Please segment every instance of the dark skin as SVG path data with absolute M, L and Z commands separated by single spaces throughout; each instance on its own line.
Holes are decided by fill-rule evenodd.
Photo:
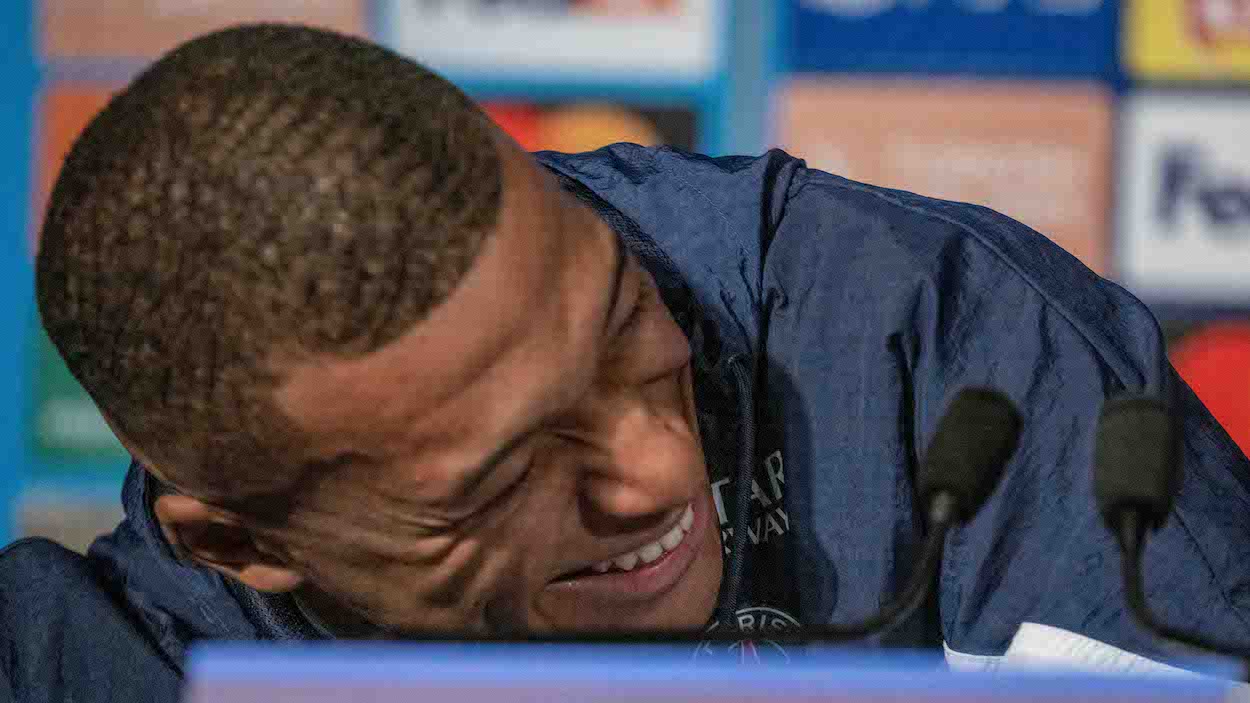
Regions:
M 572 198 L 516 144 L 501 135 L 498 146 L 504 166 L 504 198 L 497 228 L 452 294 L 406 334 L 376 352 L 351 360 L 320 358 L 286 363 L 276 405 L 307 433 L 313 453 L 341 461 L 332 478 L 317 486 L 316 510 L 275 531 L 187 495 L 164 495 L 155 502 L 155 514 L 170 542 L 190 558 L 264 592 L 296 591 L 304 605 L 343 634 L 394 637 L 433 630 L 474 633 L 701 628 L 710 618 L 722 576 L 721 548 L 695 416 L 688 342 L 659 298 L 654 282 L 595 213 Z M 628 553 L 656 559 L 624 572 Z M 682 541 L 655 558 L 657 540 Z M 142 448 L 122 439 L 143 460 Z

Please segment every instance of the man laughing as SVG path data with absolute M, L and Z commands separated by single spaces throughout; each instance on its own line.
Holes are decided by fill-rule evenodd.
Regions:
M 82 557 L 44 540 L 22 540 L 0 556 L 0 700 L 174 700 L 186 646 L 200 639 L 410 638 L 431 635 L 771 627 L 842 622 L 869 615 L 905 581 L 923 535 L 910 481 L 918 455 L 950 397 L 965 385 L 996 386 L 1024 408 L 1029 422 L 1002 485 L 975 521 L 949 538 L 937 598 L 882 640 L 986 657 L 1001 654 L 1022 622 L 1049 623 L 1152 656 L 1166 652 L 1135 626 L 1121 599 L 1114 541 L 1100 526 L 1089 483 L 1094 427 L 1103 399 L 1125 389 L 1173 397 L 1186 430 L 1186 476 L 1172 521 L 1155 537 L 1149 579 L 1164 612 L 1229 639 L 1250 640 L 1250 464 L 1169 368 L 1155 321 L 1138 302 L 1026 227 L 987 210 L 858 184 L 810 169 L 784 153 L 718 159 L 622 144 L 584 155 L 526 154 L 454 87 L 417 64 L 369 43 L 299 26 L 240 27 L 199 38 L 164 56 L 109 103 L 74 144 L 54 190 L 37 257 L 37 295 L 45 329 L 135 461 L 124 489 L 126 520 Z

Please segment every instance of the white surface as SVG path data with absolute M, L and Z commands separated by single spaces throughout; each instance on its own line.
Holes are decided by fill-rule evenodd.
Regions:
M 1152 660 L 1085 636 L 1055 627 L 1033 623 L 1023 623 L 1006 651 L 1002 656 L 968 654 L 954 650 L 944 643 L 945 658 L 949 668 L 955 671 L 984 672 L 1022 670 L 1050 670 L 1097 673 L 1150 674 L 1195 677 L 1197 674 Z
M 441 71 L 532 78 L 534 73 L 549 78 L 569 77 L 587 79 L 603 78 L 605 73 L 620 78 L 648 77 L 665 81 L 691 81 L 709 78 L 719 64 L 724 0 L 682 0 L 679 11 L 669 15 L 613 16 L 584 13 L 544 12 L 519 8 L 492 10 L 474 2 L 431 3 L 420 0 L 389 0 L 383 2 L 381 35 L 392 47 Z
M 1091 638 L 1055 627 L 1033 623 L 1023 623 L 1003 658 L 1003 668 L 1015 670 L 1028 669 L 1077 671 L 1104 673 L 1141 674 L 1194 677 L 1198 674 L 1149 659 Z
M 1250 99 L 1209 96 L 1146 94 L 1129 99 L 1124 108 L 1118 243 L 1121 278 L 1130 289 L 1151 301 L 1246 304 L 1250 299 Z M 1168 153 L 1189 153 L 1184 159 L 1171 159 L 1173 175 L 1182 174 L 1175 201 L 1175 215 L 1170 221 L 1158 212 L 1165 199 Z M 1223 217 L 1213 217 L 1213 210 L 1225 213 Z
M 1064 629 L 1035 623 L 1023 623 L 1018 630 L 1007 650 L 1002 656 L 972 655 L 953 650 L 944 643 L 945 657 L 949 668 L 954 671 L 969 672 L 1004 672 L 1041 671 L 1135 676 L 1152 676 L 1194 678 L 1210 678 L 1190 671 L 1165 664 Z M 1250 703 L 1250 684 L 1229 682 L 1228 702 Z

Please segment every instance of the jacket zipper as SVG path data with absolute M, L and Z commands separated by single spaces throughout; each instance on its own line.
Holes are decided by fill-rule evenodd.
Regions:
M 741 443 L 738 455 L 739 459 L 735 479 L 734 506 L 734 528 L 731 546 L 729 566 L 726 570 L 726 586 L 717 617 L 718 622 L 729 623 L 739 608 L 739 602 L 743 597 L 743 582 L 745 578 L 746 556 L 752 475 L 755 464 L 756 442 L 756 422 L 752 375 L 748 370 L 742 356 L 736 356 L 727 361 L 732 373 L 737 399 Z

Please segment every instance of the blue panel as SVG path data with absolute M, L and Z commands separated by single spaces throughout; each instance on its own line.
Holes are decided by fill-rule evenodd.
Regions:
M 691 656 L 694 645 L 609 645 L 579 646 L 568 644 L 365 644 L 293 645 L 276 648 L 253 645 L 208 643 L 192 650 L 187 667 L 191 701 L 214 700 L 213 688 L 231 692 L 233 700 L 269 700 L 278 691 L 329 689 L 344 700 L 355 693 L 370 700 L 413 700 L 416 693 L 434 694 L 440 699 L 483 700 L 482 693 L 491 692 L 490 700 L 646 700 L 655 696 L 667 700 L 870 700 L 951 701 L 968 700 L 1041 703 L 1077 700 L 1174 701 L 1224 700 L 1230 684 L 1207 678 L 1107 676 L 1053 673 L 1006 673 L 990 676 L 946 672 L 930 653 L 857 653 L 818 646 L 792 650 L 788 659 L 745 666 L 735 657 L 696 661 Z M 308 694 L 298 700 L 322 700 Z
M 1114 0 L 788 0 L 792 6 L 792 69 L 802 72 L 908 72 L 1002 76 L 1084 77 L 1115 76 L 1117 69 L 1118 2 Z
M 29 348 L 27 336 L 31 311 L 31 270 L 28 221 L 31 160 L 30 136 L 36 74 L 33 53 L 33 16 L 31 0 L 10 0 L 0 4 L 0 93 L 4 107 L 0 111 L 0 160 L 5 166 L 0 172 L 0 271 L 0 337 L 3 343 L 0 353 L 0 454 L 6 461 L 0 468 L 0 543 L 6 543 L 14 537 L 13 504 L 28 457 L 25 412 L 28 382 L 26 353 Z
M 725 44 L 729 47 L 728 65 L 720 78 L 720 85 L 712 91 L 707 124 L 701 132 L 705 139 L 698 150 L 715 155 L 730 153 L 744 154 L 759 153 L 768 148 L 770 92 L 784 60 L 779 18 L 784 12 L 784 4 L 757 0 L 733 0 L 728 3 L 729 13 Z

